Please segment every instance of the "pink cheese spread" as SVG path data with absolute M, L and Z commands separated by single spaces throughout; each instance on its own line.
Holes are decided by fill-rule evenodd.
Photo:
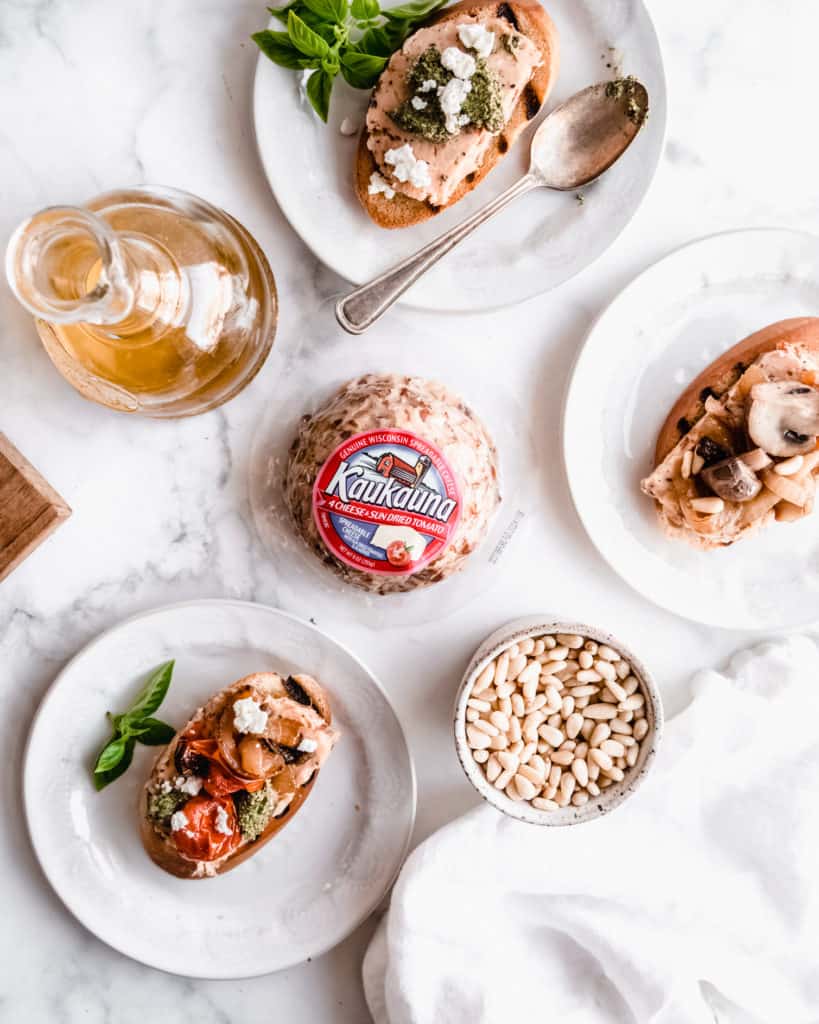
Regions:
M 508 122 L 523 91 L 541 60 L 540 51 L 530 39 L 514 30 L 506 19 L 466 16 L 431 26 L 415 32 L 393 56 L 379 79 L 367 116 L 368 145 L 381 174 L 393 189 L 421 201 L 427 201 L 436 206 L 445 205 L 463 180 L 480 167 L 494 135 L 488 130 L 468 125 L 446 142 L 434 142 L 402 129 L 388 115 L 410 97 L 407 79 L 415 63 L 428 47 L 435 46 L 442 53 L 450 46 L 473 55 L 460 41 L 458 29 L 463 25 L 477 24 L 496 35 L 493 49 L 486 62 L 501 84 L 504 123 Z M 429 169 L 429 184 L 421 187 L 396 180 L 384 154 L 409 144 L 417 161 L 425 161 Z M 501 43 L 504 35 L 517 38 L 517 45 L 507 48 Z

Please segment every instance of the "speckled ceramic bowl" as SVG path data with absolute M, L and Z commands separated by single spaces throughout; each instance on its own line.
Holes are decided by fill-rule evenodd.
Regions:
M 655 683 L 644 665 L 617 639 L 605 631 L 582 623 L 557 621 L 547 616 L 535 616 L 513 621 L 497 630 L 483 642 L 473 657 L 459 687 L 454 710 L 454 728 L 456 751 L 466 775 L 483 799 L 507 815 L 530 824 L 553 826 L 573 825 L 602 816 L 617 807 L 637 789 L 653 763 L 663 726 L 663 713 L 661 699 Z M 481 766 L 473 760 L 466 738 L 466 707 L 475 679 L 488 663 L 514 644 L 529 637 L 536 638 L 555 633 L 582 635 L 614 649 L 631 665 L 632 673 L 640 682 L 640 690 L 646 698 L 645 715 L 649 729 L 642 742 L 638 759 L 634 767 L 625 769 L 625 779 L 610 786 L 583 806 L 571 806 L 551 811 L 539 810 L 526 801 L 514 801 L 488 781 Z

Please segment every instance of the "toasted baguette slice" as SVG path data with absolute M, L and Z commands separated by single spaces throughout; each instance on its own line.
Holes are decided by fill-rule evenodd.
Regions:
M 320 684 L 310 676 L 300 674 L 288 678 L 268 672 L 249 675 L 222 690 L 200 708 L 160 754 L 141 793 L 139 808 L 141 838 L 146 851 L 154 862 L 165 871 L 184 879 L 206 878 L 229 871 L 256 853 L 294 817 L 313 788 L 322 764 L 339 736 L 331 727 L 332 717 L 328 698 Z M 254 840 L 242 839 L 238 846 L 222 858 L 206 861 L 191 860 L 177 850 L 171 830 L 157 825 L 149 814 L 149 800 L 164 782 L 173 785 L 180 774 L 176 761 L 177 750 L 187 737 L 206 738 L 213 736 L 224 711 L 237 699 L 250 693 L 262 700 L 270 698 L 280 712 L 279 721 L 290 711 L 296 718 L 310 717 L 313 732 L 317 729 L 326 737 L 315 754 L 309 754 L 299 763 L 299 773 L 309 776 L 296 787 L 286 808 L 278 815 L 272 817 L 262 833 Z M 269 721 L 273 727 L 276 721 L 271 710 Z
M 694 481 L 681 481 L 681 462 L 686 449 L 693 448 L 702 436 L 730 438 L 735 432 L 729 421 L 707 411 L 706 402 L 716 402 L 735 410 L 742 407 L 759 371 L 755 367 L 769 353 L 792 354 L 803 362 L 802 382 L 819 387 L 819 317 L 800 317 L 780 321 L 755 332 L 732 347 L 700 373 L 682 393 L 667 416 L 659 432 L 655 448 L 655 470 L 642 484 L 643 491 L 653 498 L 660 520 L 666 532 L 701 548 L 723 547 L 763 528 L 774 521 L 792 522 L 812 512 L 815 479 L 819 474 L 819 451 L 805 456 L 803 468 L 797 476 L 787 478 L 811 496 L 800 505 L 794 505 L 769 488 L 768 481 L 780 482 L 766 470 L 762 474 L 764 486 L 761 493 L 750 501 L 730 506 L 718 516 L 705 517 L 695 524 L 685 515 L 683 504 Z
M 538 0 L 463 0 L 439 12 L 422 27 L 470 16 L 498 17 L 508 21 L 513 28 L 533 41 L 541 53 L 542 63 L 535 70 L 505 126 L 492 141 L 479 168 L 464 179 L 444 206 L 437 206 L 396 192 L 392 199 L 387 199 L 383 194 L 369 195 L 370 175 L 379 169 L 367 144 L 367 127 L 363 127 L 358 143 L 355 167 L 355 186 L 360 202 L 373 221 L 381 227 L 391 229 L 407 227 L 427 220 L 457 202 L 474 189 L 511 148 L 521 133 L 540 110 L 556 79 L 559 66 L 558 37 L 554 24 Z

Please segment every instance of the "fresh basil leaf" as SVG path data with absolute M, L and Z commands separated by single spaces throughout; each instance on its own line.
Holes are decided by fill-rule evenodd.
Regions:
M 306 87 L 306 92 L 309 100 L 314 109 L 321 119 L 326 122 L 328 118 L 330 98 L 333 82 L 333 77 L 323 70 L 317 70 L 309 77 Z
M 154 718 L 146 718 L 133 728 L 131 733 L 142 745 L 153 746 L 165 745 L 170 742 L 176 734 L 176 730 L 171 725 Z
M 286 32 L 275 32 L 267 30 L 253 34 L 251 38 L 256 42 L 260 49 L 271 61 L 279 66 L 293 70 L 300 70 L 317 66 L 317 59 L 307 58 L 294 46 Z
M 150 676 L 134 702 L 125 713 L 120 724 L 124 731 L 128 724 L 135 722 L 151 715 L 159 708 L 167 693 L 171 680 L 175 662 L 171 660 L 159 666 Z
M 329 47 L 327 41 L 309 27 L 292 9 L 288 15 L 288 34 L 295 47 L 302 53 L 309 57 L 325 58 L 329 52 Z
M 405 21 L 414 23 L 427 17 L 442 7 L 449 0 L 409 0 L 409 2 L 381 11 L 383 15 L 390 21 Z
M 373 27 L 366 30 L 356 45 L 356 50 L 362 53 L 387 58 L 391 56 L 395 48 L 392 43 L 388 31 L 383 27 Z
M 354 19 L 362 21 L 367 21 L 377 17 L 380 12 L 378 0 L 352 0 L 351 7 L 351 12 Z
M 304 5 L 325 21 L 343 24 L 346 19 L 348 11 L 348 4 L 347 0 L 302 0 Z
M 355 88 L 369 88 L 374 84 L 387 62 L 387 58 L 379 56 L 352 51 L 347 51 L 341 57 L 342 73 L 346 81 Z
M 106 746 L 98 759 L 94 772 L 94 783 L 96 790 L 99 792 L 126 772 L 132 761 L 135 743 L 135 738 L 118 737 Z M 111 754 L 112 764 L 107 770 L 98 768 L 103 756 L 114 744 L 123 744 L 117 760 L 113 762 L 113 754 Z
M 101 774 L 109 771 L 115 767 L 122 759 L 125 753 L 128 741 L 128 737 L 122 736 L 116 736 L 107 743 L 98 756 L 94 766 L 94 774 Z

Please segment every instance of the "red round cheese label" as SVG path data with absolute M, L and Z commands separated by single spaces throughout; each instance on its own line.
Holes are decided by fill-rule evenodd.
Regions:
M 416 572 L 442 553 L 450 542 L 461 515 L 460 493 L 452 469 L 438 449 L 412 432 L 389 429 L 362 433 L 349 438 L 332 453 L 320 470 L 313 487 L 313 515 L 322 540 L 330 552 L 343 563 L 369 573 L 391 575 L 408 575 Z

